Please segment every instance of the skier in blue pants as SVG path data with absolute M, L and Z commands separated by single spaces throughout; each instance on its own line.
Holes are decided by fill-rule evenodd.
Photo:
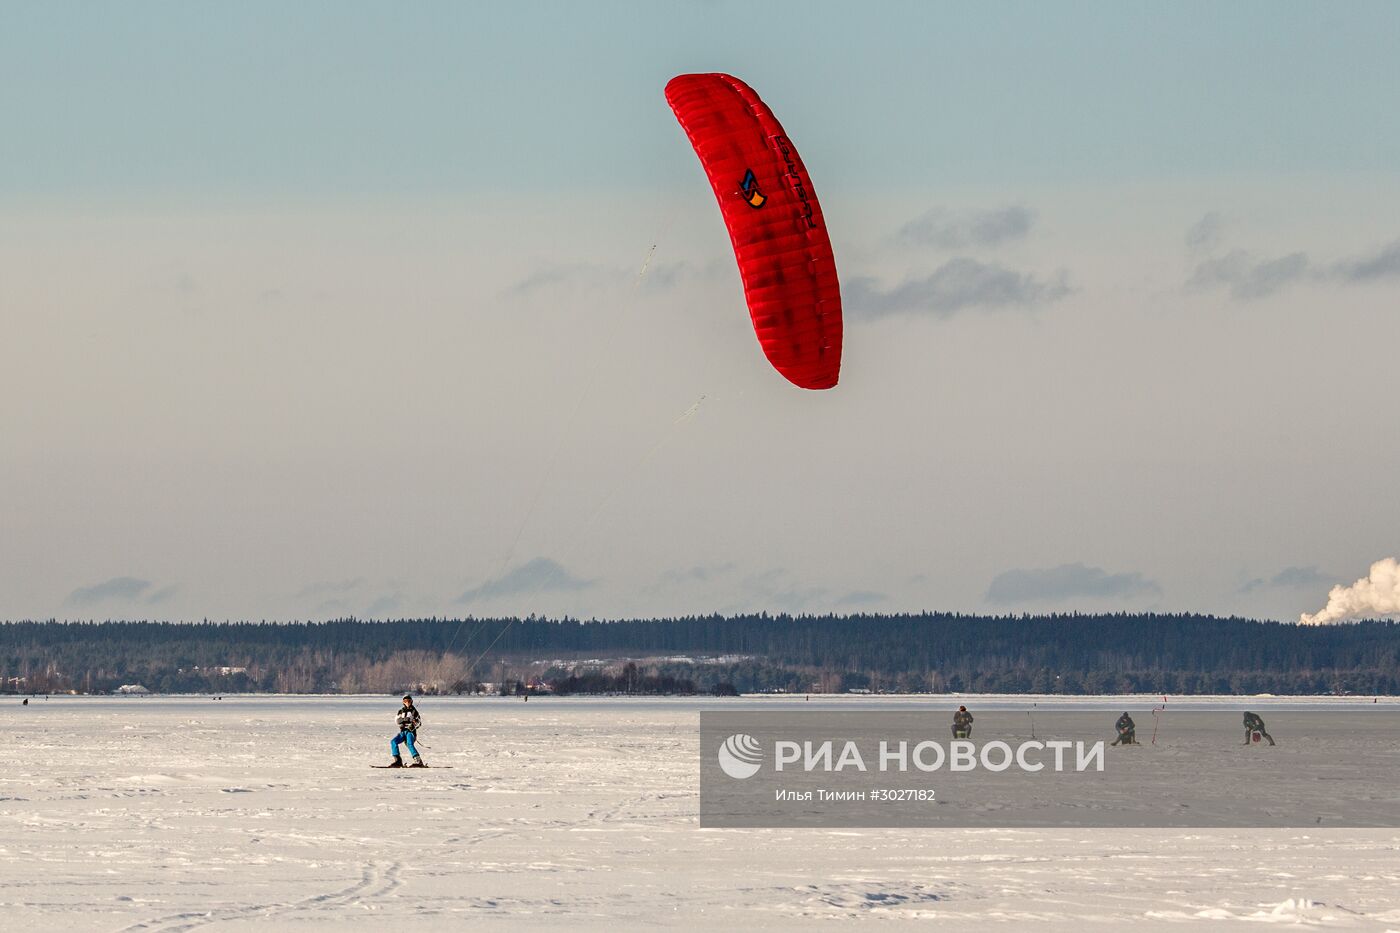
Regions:
M 421 722 L 421 717 L 414 704 L 411 696 L 405 695 L 402 701 L 402 707 L 396 715 L 396 722 L 399 732 L 391 741 L 391 752 L 393 757 L 389 767 L 404 767 L 399 748 L 400 744 L 406 744 L 413 763 L 407 767 L 426 767 L 416 749 L 415 742 L 416 732 Z

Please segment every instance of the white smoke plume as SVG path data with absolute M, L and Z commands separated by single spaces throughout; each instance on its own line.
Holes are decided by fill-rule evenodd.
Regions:
M 1358 580 L 1350 586 L 1337 585 L 1331 589 L 1326 607 L 1316 614 L 1303 614 L 1298 622 L 1308 625 L 1317 625 L 1400 614 L 1400 563 L 1394 558 L 1386 558 L 1372 564 L 1368 576 Z

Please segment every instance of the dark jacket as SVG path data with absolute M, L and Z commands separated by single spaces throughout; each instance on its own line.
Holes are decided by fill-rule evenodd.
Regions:
M 1135 724 L 1132 718 L 1125 712 L 1117 721 L 1115 725 L 1116 730 L 1119 734 L 1135 731 Z
M 421 717 L 415 706 L 400 707 L 396 717 L 396 723 L 400 732 L 416 733 L 421 722 Z

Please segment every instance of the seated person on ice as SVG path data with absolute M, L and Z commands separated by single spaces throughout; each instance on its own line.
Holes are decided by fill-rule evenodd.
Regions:
M 416 732 L 421 722 L 421 717 L 414 704 L 411 696 L 405 695 L 402 701 L 402 707 L 397 711 L 396 722 L 399 732 L 391 741 L 392 761 L 388 767 L 404 767 L 399 749 L 400 743 L 405 743 L 412 758 L 412 764 L 408 767 L 426 767 L 416 749 L 415 742 Z
M 1118 736 L 1111 744 L 1115 746 L 1121 744 L 1126 745 L 1137 744 L 1135 736 L 1135 724 L 1128 712 L 1125 711 L 1116 722 L 1115 727 Z
M 973 718 L 965 706 L 960 706 L 958 711 L 953 714 L 952 733 L 954 739 L 963 739 L 971 737 Z

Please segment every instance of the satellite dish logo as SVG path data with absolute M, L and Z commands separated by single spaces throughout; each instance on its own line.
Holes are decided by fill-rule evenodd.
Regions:
M 754 208 L 761 208 L 767 199 L 759 189 L 756 177 L 752 169 L 748 169 L 740 184 L 744 199 Z
M 759 741 L 747 734 L 739 733 L 730 736 L 723 742 L 718 752 L 718 763 L 725 774 L 731 778 L 740 780 L 750 778 L 760 770 L 763 756 Z

